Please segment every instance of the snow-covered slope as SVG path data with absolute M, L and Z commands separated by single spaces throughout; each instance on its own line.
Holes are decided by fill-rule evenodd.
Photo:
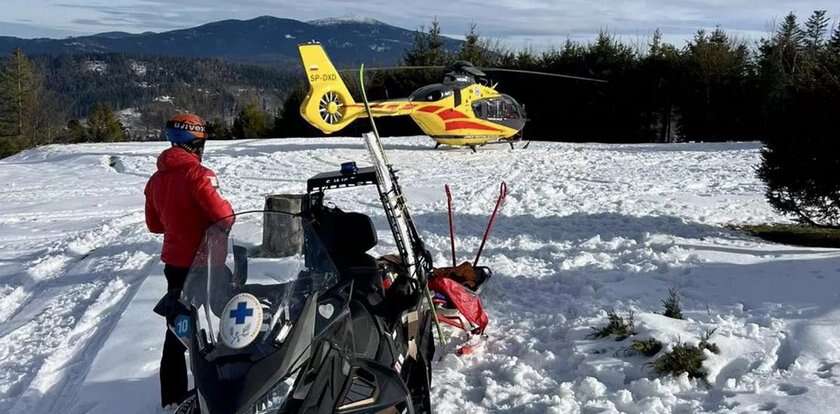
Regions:
M 443 183 L 453 185 L 460 257 L 473 255 L 501 179 L 509 182 L 510 196 L 482 261 L 496 271 L 483 297 L 491 318 L 486 345 L 467 357 L 449 354 L 435 365 L 433 398 L 438 412 L 584 413 L 747 412 L 827 413 L 840 411 L 840 251 L 771 245 L 724 229 L 724 224 L 782 221 L 763 200 L 763 187 L 753 174 L 758 158 L 758 144 L 604 145 L 535 143 L 526 151 L 487 147 L 476 154 L 461 150 L 432 151 L 427 138 L 386 139 L 386 149 L 400 173 L 422 235 L 441 264 L 449 260 Z M 158 258 L 160 239 L 144 231 L 142 188 L 164 143 L 53 146 L 29 151 L 0 161 L 0 371 L 0 413 L 158 413 L 156 369 L 165 327 L 150 309 L 165 287 Z M 367 156 L 359 138 L 327 138 L 210 143 L 206 163 L 218 172 L 224 193 L 238 210 L 261 208 L 265 193 L 301 193 L 307 177 L 353 159 L 365 165 Z M 717 328 L 711 340 L 721 347 L 721 355 L 707 355 L 708 384 L 685 378 L 656 378 L 646 364 L 650 359 L 625 354 L 629 341 L 588 339 L 589 327 L 603 325 L 607 309 L 636 312 L 637 338 L 655 337 L 667 343 L 696 342 L 704 331 Z M 339 192 L 334 203 L 371 214 L 382 230 L 385 222 L 372 191 Z M 669 288 L 682 291 L 685 322 L 656 315 Z M 377 254 L 394 248 L 383 232 Z

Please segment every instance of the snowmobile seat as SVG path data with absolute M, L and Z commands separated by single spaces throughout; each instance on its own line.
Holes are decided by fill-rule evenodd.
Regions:
M 324 208 L 316 216 L 318 235 L 330 253 L 347 254 L 354 254 L 365 253 L 376 245 L 378 241 L 377 234 L 370 217 L 361 213 L 351 212 L 345 212 L 337 208 Z
M 377 278 L 378 270 L 376 260 L 366 252 L 378 243 L 377 234 L 370 217 L 361 213 L 345 212 L 337 208 L 324 208 L 317 213 L 316 220 L 316 230 L 320 239 L 328 251 L 342 278 L 356 281 L 356 287 L 364 291 L 373 291 L 382 284 Z

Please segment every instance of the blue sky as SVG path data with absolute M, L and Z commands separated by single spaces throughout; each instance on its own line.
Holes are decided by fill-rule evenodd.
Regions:
M 361 16 L 374 18 L 390 24 L 412 29 L 438 18 L 445 33 L 457 35 L 467 31 L 471 23 L 477 23 L 481 34 L 518 47 L 529 46 L 540 49 L 550 45 L 559 45 L 567 38 L 578 40 L 589 40 L 600 30 L 605 30 L 626 40 L 644 43 L 655 28 L 661 28 L 667 40 L 680 44 L 698 29 L 720 26 L 730 32 L 747 39 L 756 39 L 766 34 L 777 21 L 792 10 L 803 19 L 814 9 L 827 9 L 832 18 L 840 17 L 840 2 L 820 0 L 632 0 L 628 1 L 586 0 L 426 0 L 419 2 L 403 2 L 396 0 L 344 1 L 228 0 L 3 0 L 3 11 L 0 15 L 0 34 L 24 37 L 61 37 L 112 31 L 140 32 L 147 31 L 161 31 L 190 27 L 217 20 L 232 18 L 246 19 L 266 15 L 306 20 L 340 16 Z

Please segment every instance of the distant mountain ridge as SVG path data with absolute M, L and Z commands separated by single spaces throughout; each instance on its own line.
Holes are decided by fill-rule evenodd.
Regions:
M 412 45 L 416 31 L 396 27 L 373 19 L 361 18 L 329 18 L 306 22 L 269 16 L 263 16 L 248 20 L 226 20 L 214 22 L 191 28 L 158 33 L 150 32 L 135 34 L 120 32 L 110 32 L 93 35 L 60 39 L 26 39 L 0 36 L 0 53 L 5 54 L 19 47 L 28 55 L 97 54 L 117 53 L 131 55 L 164 56 L 178 56 L 196 58 L 219 58 L 235 63 L 278 65 L 297 64 L 297 44 L 312 40 L 322 42 L 336 65 L 344 67 L 361 63 L 374 64 L 397 64 L 407 48 Z M 460 45 L 461 41 L 445 37 L 446 47 L 454 49 Z

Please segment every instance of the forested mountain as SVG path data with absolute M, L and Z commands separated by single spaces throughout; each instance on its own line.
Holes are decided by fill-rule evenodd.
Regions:
M 135 34 L 116 32 L 63 39 L 23 39 L 11 37 L 0 37 L 0 55 L 6 55 L 18 47 L 30 55 L 100 54 L 117 53 L 148 56 L 213 57 L 236 63 L 264 64 L 279 67 L 297 64 L 297 44 L 313 40 L 321 42 L 330 50 L 330 55 L 336 65 L 349 66 L 361 63 L 372 64 L 396 64 L 401 60 L 405 49 L 411 46 L 416 31 L 392 26 L 372 19 L 328 19 L 305 22 L 268 16 L 247 20 L 227 20 L 215 22 L 193 28 L 159 33 L 149 33 Z M 454 49 L 461 43 L 455 39 L 444 38 L 447 47 Z
M 122 120 L 130 138 L 141 139 L 155 136 L 166 117 L 178 111 L 197 112 L 221 125 L 232 125 L 234 118 L 250 104 L 251 110 L 271 114 L 281 109 L 286 98 L 300 80 L 297 44 L 314 40 L 324 44 L 337 67 L 351 67 L 361 63 L 388 65 L 400 63 L 406 52 L 416 41 L 417 32 L 396 27 L 372 19 L 327 19 L 307 22 L 266 16 L 248 20 L 228 20 L 210 23 L 195 28 L 159 33 L 134 34 L 115 32 L 63 39 L 23 39 L 0 36 L 0 56 L 7 57 L 21 50 L 34 63 L 32 89 L 48 91 L 50 96 L 38 100 L 42 105 L 48 102 L 52 105 L 45 115 L 57 119 L 84 119 L 98 103 L 116 110 L 124 110 Z M 442 47 L 452 52 L 463 42 L 441 36 Z
M 146 107 L 154 103 L 165 104 L 206 114 L 210 118 L 232 118 L 239 109 L 238 102 L 258 102 L 267 110 L 279 107 L 295 77 L 292 71 L 260 66 L 228 63 L 219 59 L 148 56 L 135 56 L 120 54 L 81 54 L 77 55 L 37 56 L 32 58 L 41 70 L 46 88 L 59 95 L 69 116 L 73 118 L 83 118 L 96 103 L 107 103 L 116 109 Z

